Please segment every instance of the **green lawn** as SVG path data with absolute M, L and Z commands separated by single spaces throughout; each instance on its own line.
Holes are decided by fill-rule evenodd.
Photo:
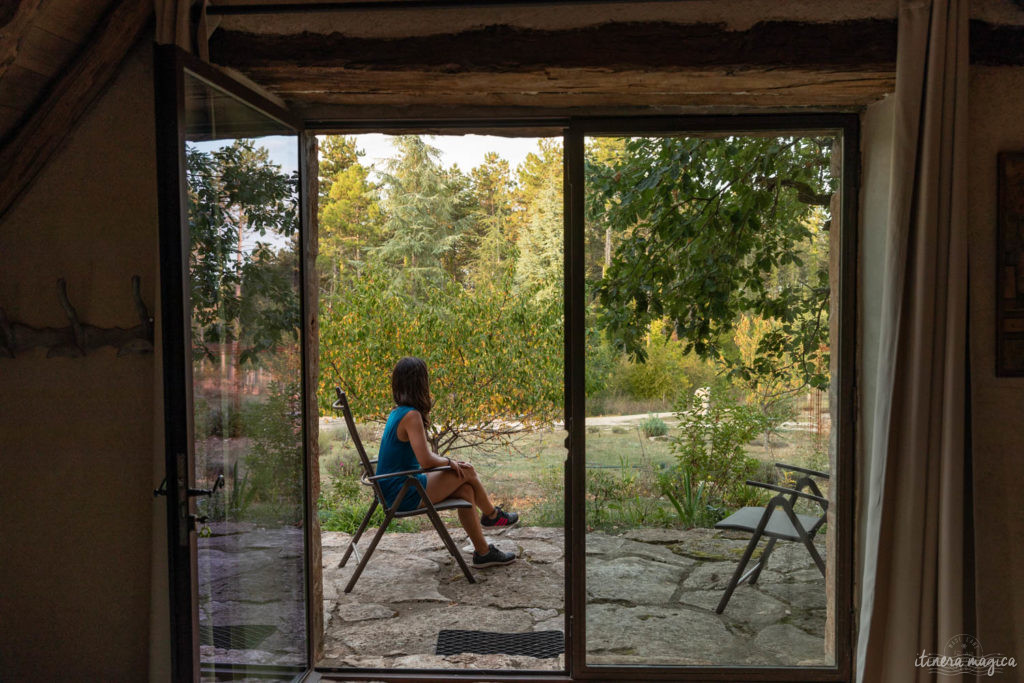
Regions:
M 614 527 L 618 524 L 671 524 L 675 516 L 671 505 L 657 493 L 656 473 L 676 463 L 668 440 L 643 437 L 636 425 L 588 427 L 586 435 L 586 458 L 589 480 L 596 482 L 588 496 L 588 517 L 594 523 Z M 541 524 L 561 524 L 563 473 L 567 455 L 564 445 L 566 432 L 553 430 L 520 435 L 512 446 L 495 455 L 463 449 L 452 452 L 452 457 L 468 460 L 476 467 L 495 502 L 524 514 L 524 521 Z M 790 431 L 782 434 L 769 453 L 758 441 L 747 446 L 749 454 L 765 463 L 763 480 L 771 470 L 773 461 L 827 469 L 821 461 L 822 444 L 812 432 Z M 323 489 L 328 492 L 338 476 L 354 480 L 356 455 L 341 421 L 321 427 L 321 480 Z M 364 510 L 369 501 L 368 491 L 345 486 L 346 492 L 340 495 L 351 502 L 355 508 Z M 360 427 L 361 436 L 371 458 L 375 457 L 379 434 L 374 426 Z M 669 437 L 675 433 L 670 420 Z M 339 463 L 350 463 L 344 471 Z M 419 527 L 406 522 L 410 529 Z M 629 501 L 616 500 L 621 495 Z

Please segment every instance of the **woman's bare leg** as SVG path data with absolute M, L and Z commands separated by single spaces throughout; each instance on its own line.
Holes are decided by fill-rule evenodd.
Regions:
M 458 508 L 458 514 L 460 522 L 471 541 L 477 554 L 482 556 L 488 552 L 489 546 L 483 533 L 481 522 L 474 508 Z M 456 490 L 455 495 L 465 499 L 475 504 L 475 496 L 471 486 L 464 484 Z
M 475 496 L 476 504 L 481 513 L 490 518 L 495 512 L 495 507 L 490 500 L 488 495 L 473 466 L 464 466 L 463 470 L 465 474 L 465 482 L 473 488 Z
M 478 505 L 476 498 L 475 489 L 465 478 L 461 478 L 452 471 L 428 472 L 426 491 L 430 501 L 436 503 L 453 496 L 462 498 L 474 505 Z M 473 507 L 458 509 L 458 515 L 462 526 L 472 542 L 477 553 L 482 555 L 488 551 L 489 547 L 483 533 L 481 523 Z
M 463 472 L 465 476 L 461 477 L 453 471 L 449 470 L 427 473 L 427 479 L 426 492 L 431 502 L 438 502 L 452 496 L 454 491 L 464 484 L 468 484 L 472 488 L 476 505 L 482 514 L 489 517 L 494 514 L 495 508 L 490 499 L 474 468 L 470 466 L 463 466 Z

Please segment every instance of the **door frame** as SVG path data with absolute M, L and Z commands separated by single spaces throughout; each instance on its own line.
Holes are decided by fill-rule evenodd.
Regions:
M 853 642 L 854 483 L 857 240 L 860 170 L 858 114 L 829 112 L 782 114 L 480 118 L 361 120 L 303 120 L 212 66 L 173 46 L 157 46 L 155 60 L 158 184 L 160 207 L 161 287 L 166 469 L 180 475 L 167 478 L 167 521 L 170 582 L 173 680 L 186 681 L 198 670 L 198 633 L 194 630 L 195 540 L 184 522 L 195 506 L 185 491 L 191 484 L 191 367 L 185 360 L 190 322 L 185 316 L 168 316 L 167 311 L 185 311 L 184 289 L 188 281 L 184 225 L 187 220 L 183 150 L 185 140 L 183 73 L 189 71 L 295 129 L 299 137 L 299 168 L 305 172 L 300 190 L 304 423 L 305 564 L 307 643 L 307 673 L 298 675 L 328 678 L 336 673 L 349 680 L 430 681 L 471 680 L 484 676 L 499 681 L 662 680 L 842 681 L 851 679 Z M 584 251 L 584 142 L 587 135 L 689 134 L 774 131 L 791 134 L 833 132 L 842 134 L 838 328 L 836 385 L 841 399 L 834 414 L 839 481 L 835 493 L 837 536 L 835 583 L 835 666 L 827 667 L 641 667 L 587 666 L 585 660 L 585 324 L 583 255 Z M 316 349 L 318 292 L 313 264 L 316 256 L 316 135 L 336 133 L 492 133 L 514 131 L 521 136 L 563 135 L 565 357 L 564 361 L 566 446 L 565 497 L 565 545 L 566 668 L 564 672 L 452 671 L 409 670 L 395 671 L 315 668 L 322 642 L 322 577 L 316 499 L 319 472 L 315 466 L 317 356 Z
M 154 90 L 157 154 L 157 178 L 160 266 L 162 370 L 164 422 L 166 512 L 169 573 L 169 607 L 171 635 L 171 680 L 183 682 L 197 680 L 201 673 L 198 625 L 197 541 L 188 521 L 196 512 L 194 497 L 187 493 L 194 485 L 192 370 L 190 359 L 191 318 L 188 300 L 190 246 L 187 219 L 187 181 L 184 152 L 186 140 L 185 71 L 296 131 L 300 185 L 298 189 L 299 213 L 301 377 L 303 396 L 303 488 L 306 666 L 299 672 L 296 667 L 246 665 L 243 671 L 251 675 L 307 677 L 311 672 L 322 630 L 322 611 L 309 608 L 322 602 L 311 581 L 313 556 L 319 566 L 320 541 L 315 499 L 311 500 L 310 464 L 315 458 L 315 431 L 310 429 L 309 378 L 315 379 L 316 300 L 307 301 L 307 278 L 315 278 L 315 263 L 306 261 L 316 256 L 315 191 L 307 171 L 311 158 L 315 163 L 315 137 L 305 132 L 302 119 L 215 67 L 172 45 L 154 46 Z M 310 190 L 312 189 L 313 223 L 309 223 Z M 230 671 L 231 665 L 221 665 L 217 671 Z
M 427 681 L 477 680 L 549 682 L 578 680 L 599 681 L 645 680 L 724 681 L 846 681 L 852 678 L 853 647 L 855 379 L 857 324 L 856 308 L 858 209 L 860 176 L 859 115 L 825 111 L 809 113 L 643 116 L 603 116 L 358 120 L 307 120 L 306 129 L 316 134 L 403 133 L 436 134 L 514 134 L 524 137 L 550 135 L 560 130 L 563 138 L 564 260 L 563 302 L 565 314 L 564 368 L 566 445 L 565 500 L 565 546 L 566 668 L 564 672 L 454 671 L 408 670 L 394 671 L 317 667 L 315 671 L 327 680 L 336 675 L 348 680 Z M 838 134 L 842 135 L 838 263 L 839 333 L 835 342 L 837 395 L 842 398 L 834 414 L 838 469 L 834 503 L 837 531 L 835 582 L 835 665 L 819 667 L 653 667 L 587 666 L 585 659 L 585 443 L 585 279 L 582 265 L 584 252 L 584 141 L 589 135 L 681 135 L 711 133 L 765 133 L 774 131 L 784 134 Z

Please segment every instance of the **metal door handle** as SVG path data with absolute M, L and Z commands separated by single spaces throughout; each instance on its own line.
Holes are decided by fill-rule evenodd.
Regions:
M 188 496 L 212 496 L 217 493 L 217 489 L 224 487 L 224 474 L 217 474 L 217 480 L 213 482 L 213 488 L 188 488 Z

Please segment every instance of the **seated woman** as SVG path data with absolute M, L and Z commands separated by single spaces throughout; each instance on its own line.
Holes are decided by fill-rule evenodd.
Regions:
M 426 469 L 447 466 L 452 468 L 417 475 L 430 501 L 435 503 L 453 497 L 465 499 L 481 510 L 481 518 L 477 518 L 473 508 L 458 508 L 459 519 L 476 549 L 471 560 L 474 568 L 508 564 L 516 560 L 515 554 L 502 551 L 486 541 L 481 527 L 508 527 L 518 522 L 518 514 L 506 512 L 492 504 L 475 470 L 469 463 L 442 457 L 431 451 L 426 435 L 433 400 L 430 393 L 427 366 L 423 360 L 413 357 L 404 357 L 396 364 L 391 377 L 392 392 L 396 407 L 391 411 L 384 429 L 376 470 L 377 475 L 420 468 Z M 404 477 L 380 479 L 381 488 L 389 505 L 393 503 L 405 481 Z M 398 507 L 402 511 L 417 509 L 421 504 L 419 491 L 410 486 Z

